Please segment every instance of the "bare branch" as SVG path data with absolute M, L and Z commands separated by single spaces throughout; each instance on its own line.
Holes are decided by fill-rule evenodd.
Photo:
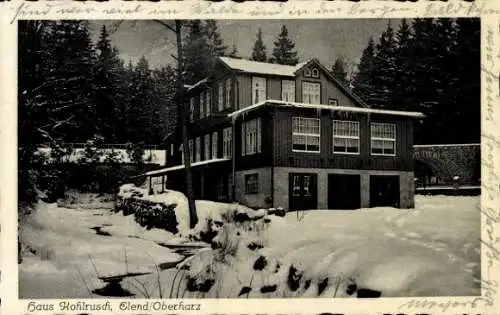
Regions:
M 152 20 L 155 22 L 165 27 L 171 31 L 175 33 L 176 33 L 176 31 L 174 27 L 160 20 Z

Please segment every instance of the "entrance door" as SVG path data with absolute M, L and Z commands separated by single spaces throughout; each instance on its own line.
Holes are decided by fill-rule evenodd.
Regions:
M 328 175 L 328 209 L 358 209 L 361 207 L 360 182 L 360 175 L 332 174 Z
M 399 176 L 384 176 L 379 175 L 375 176 L 370 176 L 370 207 L 392 207 L 399 208 L 400 199 Z
M 303 173 L 290 173 L 289 178 L 289 210 L 292 211 L 300 210 L 317 209 L 317 174 Z

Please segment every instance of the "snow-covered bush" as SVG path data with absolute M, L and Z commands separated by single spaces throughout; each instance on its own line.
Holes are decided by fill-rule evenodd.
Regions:
M 122 211 L 124 215 L 128 215 L 133 214 L 137 223 L 148 229 L 155 228 L 164 229 L 173 233 L 178 233 L 178 224 L 175 211 L 177 204 L 158 200 L 150 200 L 146 191 L 142 188 L 137 187 L 132 184 L 124 184 L 119 189 L 115 210 L 117 212 Z

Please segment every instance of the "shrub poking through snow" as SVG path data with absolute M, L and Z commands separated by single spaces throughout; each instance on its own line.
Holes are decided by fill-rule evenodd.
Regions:
M 300 281 L 302 277 L 302 272 L 301 272 L 297 269 L 296 269 L 294 265 L 290 265 L 288 275 L 288 279 L 287 284 L 291 291 L 296 291 L 299 289 L 300 285 Z
M 131 184 L 127 184 L 122 186 L 121 185 L 117 198 L 116 211 L 122 211 L 124 215 L 129 215 L 134 214 L 136 222 L 147 229 L 156 228 L 163 229 L 173 233 L 178 233 L 176 215 L 174 211 L 178 204 L 168 204 L 165 202 L 148 200 L 147 195 L 144 190 Z

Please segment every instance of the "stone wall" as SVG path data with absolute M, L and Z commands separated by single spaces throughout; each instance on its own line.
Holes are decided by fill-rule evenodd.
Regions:
M 272 197 L 272 170 L 269 166 L 268 168 L 261 168 L 253 169 L 242 171 L 237 171 L 235 174 L 236 185 L 235 190 L 236 200 L 241 203 L 248 206 L 258 208 L 266 208 L 271 206 L 270 202 Z M 250 174 L 258 174 L 258 193 L 254 194 L 245 194 L 245 176 Z
M 449 144 L 447 145 L 418 145 L 414 146 L 414 159 L 418 162 L 422 163 L 430 167 L 433 171 L 441 180 L 441 184 L 450 185 L 453 183 L 453 177 L 458 176 L 460 185 L 468 185 L 479 184 L 480 170 L 480 144 Z

